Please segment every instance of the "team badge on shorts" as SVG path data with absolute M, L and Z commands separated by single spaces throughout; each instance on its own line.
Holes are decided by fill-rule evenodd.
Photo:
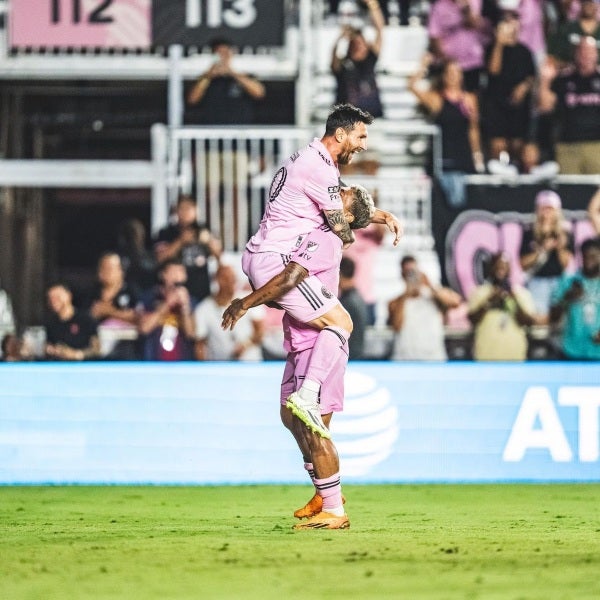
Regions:
M 324 297 L 328 299 L 330 299 L 334 296 L 333 295 L 325 286 L 322 286 L 321 291 Z
M 319 246 L 319 244 L 315 242 L 311 241 L 308 241 L 307 244 L 306 250 L 309 252 L 315 252 Z

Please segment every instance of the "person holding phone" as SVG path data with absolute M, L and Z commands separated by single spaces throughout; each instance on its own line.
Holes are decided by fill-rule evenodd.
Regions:
M 582 267 L 577 273 L 563 276 L 553 296 L 550 317 L 551 324 L 562 326 L 561 344 L 562 358 L 569 360 L 600 360 L 600 237 L 586 239 L 581 245 Z
M 523 361 L 527 359 L 528 345 L 527 328 L 532 325 L 541 324 L 541 318 L 535 313 L 535 305 L 531 293 L 525 288 L 512 283 L 510 277 L 510 263 L 507 255 L 501 251 L 490 257 L 487 266 L 486 280 L 474 289 L 468 299 L 468 316 L 474 328 L 473 358 L 477 360 L 494 361 Z
M 447 361 L 444 333 L 444 317 L 447 310 L 458 307 L 462 300 L 461 296 L 452 289 L 433 285 L 427 275 L 419 270 L 416 258 L 412 256 L 405 256 L 401 261 L 401 276 L 405 283 L 405 292 L 388 304 L 388 324 L 395 332 L 391 360 L 414 360 Z

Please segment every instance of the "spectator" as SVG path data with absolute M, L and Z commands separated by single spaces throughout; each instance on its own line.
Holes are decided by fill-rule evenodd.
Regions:
M 355 262 L 347 256 L 343 256 L 340 262 L 339 295 L 339 300 L 350 316 L 353 323 L 353 329 L 349 341 L 349 360 L 361 360 L 364 356 L 364 344 L 368 315 L 367 305 L 361 296 L 355 284 Z
M 575 65 L 559 75 L 551 61 L 547 61 L 541 71 L 539 95 L 539 110 L 543 113 L 553 112 L 558 129 L 558 134 L 555 146 L 556 158 L 562 174 L 600 174 L 600 71 L 597 66 L 598 52 L 595 38 L 584 36 L 577 47 L 575 55 Z
M 76 309 L 73 304 L 71 290 L 63 283 L 54 283 L 47 288 L 47 299 L 49 308 L 51 312 L 46 323 L 46 357 L 51 360 L 79 361 L 98 358 L 100 354 L 100 350 L 96 322 L 86 311 Z
M 519 42 L 519 12 L 504 9 L 502 13 L 502 17 L 497 27 L 495 40 L 487 58 L 488 83 L 484 96 L 484 119 L 486 136 L 489 140 L 489 154 L 491 159 L 499 159 L 502 152 L 508 152 L 511 162 L 518 162 L 524 142 L 529 134 L 531 118 L 531 93 L 535 80 L 536 70 L 533 55 L 527 46 Z M 499 6 L 509 6 L 505 0 Z
M 4 362 L 18 362 L 28 357 L 24 356 L 24 346 L 22 340 L 15 333 L 7 333 L 2 339 L 0 346 L 0 359 Z
M 355 270 L 354 282 L 357 290 L 366 305 L 367 311 L 367 320 L 366 325 L 375 325 L 377 317 L 376 311 L 377 301 L 377 296 L 375 288 L 375 278 L 376 258 L 385 235 L 385 226 L 378 224 L 372 224 L 367 227 L 354 230 L 355 240 L 344 252 L 344 256 L 353 261 Z
M 115 252 L 107 252 L 102 255 L 98 261 L 97 282 L 93 293 L 89 311 L 98 324 L 112 333 L 108 347 L 102 349 L 104 357 L 110 360 L 134 360 L 138 359 L 136 341 L 129 336 L 121 340 L 123 330 L 131 330 L 132 326 L 137 328 L 139 317 L 136 307 L 138 303 L 136 295 L 126 282 L 120 256 Z
M 581 0 L 578 18 L 571 20 L 565 20 L 554 34 L 549 36 L 548 41 L 548 58 L 558 67 L 563 67 L 567 66 L 575 61 L 575 50 L 579 44 L 582 38 L 589 37 L 594 38 L 596 42 L 600 42 L 600 22 L 598 18 L 598 12 L 597 3 L 593 0 Z
M 536 142 L 528 141 L 523 146 L 520 157 L 519 166 L 520 173 L 529 175 L 540 180 L 546 179 L 549 180 L 554 178 L 559 172 L 559 166 L 556 161 L 550 160 L 542 161 L 540 147 Z
M 529 291 L 521 286 L 510 284 L 510 263 L 508 257 L 501 252 L 490 257 L 486 281 L 474 289 L 468 299 L 468 315 L 474 327 L 474 341 L 473 356 L 475 360 L 488 361 L 525 361 L 528 353 L 527 327 L 539 323 L 535 310 L 533 299 Z
M 159 287 L 155 292 L 154 297 L 146 307 L 140 319 L 139 329 L 141 334 L 145 337 L 143 347 L 143 356 L 145 360 L 164 361 L 193 360 L 194 325 L 192 315 L 192 305 L 189 292 L 186 286 L 187 280 L 187 273 L 184 265 L 174 260 L 169 260 L 162 264 L 159 270 Z
M 448 309 L 458 307 L 461 302 L 461 296 L 450 288 L 434 286 L 426 275 L 419 270 L 417 260 L 411 256 L 405 256 L 401 262 L 401 275 L 406 285 L 405 292 L 388 304 L 388 324 L 395 332 L 391 360 L 413 360 L 446 361 L 447 357 L 444 336 L 444 317 Z
M 146 230 L 142 222 L 137 219 L 131 219 L 122 223 L 118 232 L 118 250 L 125 273 L 127 283 L 138 299 L 150 293 L 156 282 L 156 259 L 147 247 L 146 242 Z
M 234 69 L 232 64 L 234 53 L 233 45 L 226 39 L 220 38 L 211 41 L 211 50 L 217 59 L 208 70 L 198 78 L 189 91 L 187 97 L 187 103 L 191 106 L 198 105 L 199 109 L 196 116 L 196 122 L 200 124 L 220 125 L 241 124 L 250 124 L 254 122 L 255 102 L 264 98 L 265 94 L 265 86 L 251 75 L 244 74 Z
M 11 299 L 7 291 L 3 289 L 0 280 L 0 340 L 7 334 L 11 334 L 15 332 L 16 328 L 14 313 Z
M 186 268 L 187 274 L 187 287 L 195 304 L 210 295 L 209 259 L 213 257 L 219 260 L 221 253 L 221 244 L 212 234 L 205 224 L 197 223 L 197 207 L 194 199 L 188 196 L 181 196 L 178 200 L 176 210 L 176 223 L 165 227 L 158 232 L 154 245 L 155 255 L 159 264 L 163 263 L 168 260 L 180 260 Z
M 376 78 L 375 68 L 381 49 L 384 24 L 384 18 L 377 0 L 368 0 L 367 3 L 371 19 L 375 27 L 376 34 L 373 42 L 368 43 L 362 31 L 347 25 L 343 26 L 339 37 L 334 45 L 331 62 L 331 69 L 336 79 L 337 87 L 335 104 L 349 103 L 368 112 L 375 118 L 383 116 L 383 110 Z
M 461 208 L 465 203 L 464 175 L 484 170 L 479 127 L 479 112 L 477 96 L 463 89 L 463 74 L 458 62 L 450 60 L 442 64 L 441 72 L 434 79 L 430 89 L 423 89 L 422 82 L 428 67 L 431 63 L 432 56 L 427 54 L 422 59 L 420 70 L 409 78 L 409 87 L 431 116 L 433 121 L 440 127 L 442 140 L 442 171 L 439 175 L 441 184 L 450 207 Z
M 552 190 L 543 190 L 537 194 L 535 201 L 535 216 L 533 224 L 524 230 L 520 250 L 520 264 L 527 278 L 526 285 L 533 297 L 537 313 L 547 318 L 550 308 L 550 299 L 559 279 L 568 267 L 573 259 L 573 243 L 568 224 L 563 217 L 562 213 L 560 196 Z
M 554 325 L 563 321 L 561 341 L 561 348 L 564 358 L 571 360 L 600 360 L 600 238 L 593 238 L 584 241 L 581 246 L 582 262 L 582 268 L 575 274 L 563 276 L 553 297 L 550 319 Z
M 600 187 L 592 197 L 588 205 L 588 215 L 591 223 L 597 235 L 600 236 Z
M 236 273 L 230 265 L 221 264 L 215 274 L 217 288 L 214 294 L 204 299 L 194 310 L 195 333 L 196 337 L 195 348 L 195 356 L 197 360 L 224 360 L 259 361 L 263 359 L 261 346 L 264 330 L 264 307 L 260 306 L 249 310 L 249 319 L 240 320 L 237 327 L 233 330 L 223 330 L 221 326 L 222 315 L 225 309 L 235 297 L 238 290 Z
M 480 14 L 481 2 L 477 0 L 438 0 L 432 5 L 429 17 L 428 30 L 431 51 L 439 62 L 451 60 L 456 61 L 464 74 L 465 89 L 470 92 L 477 92 L 480 87 L 480 78 L 484 68 L 484 48 L 491 39 L 490 22 Z

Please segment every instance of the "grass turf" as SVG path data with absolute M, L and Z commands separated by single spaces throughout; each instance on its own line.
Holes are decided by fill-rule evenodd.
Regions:
M 292 531 L 292 511 L 310 498 L 309 486 L 177 487 L 0 487 L 0 597 L 7 600 L 36 599 L 223 599 L 353 598 L 547 600 L 600 599 L 600 485 L 553 485 L 418 485 L 344 486 L 352 529 L 340 531 Z

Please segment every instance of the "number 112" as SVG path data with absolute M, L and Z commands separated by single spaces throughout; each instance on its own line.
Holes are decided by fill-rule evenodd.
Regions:
M 114 21 L 112 16 L 104 14 L 107 9 L 111 6 L 113 0 L 98 0 L 97 6 L 89 14 L 87 18 L 87 23 L 94 24 L 109 23 Z M 51 0 L 51 22 L 57 24 L 62 22 L 62 8 L 63 0 Z M 82 0 L 71 0 L 71 22 L 75 24 L 80 23 L 82 19 Z

